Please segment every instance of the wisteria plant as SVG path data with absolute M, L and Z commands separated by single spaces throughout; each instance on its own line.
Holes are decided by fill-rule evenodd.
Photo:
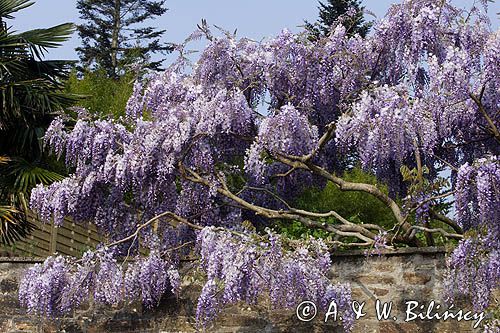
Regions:
M 264 294 L 276 307 L 293 308 L 306 298 L 326 307 L 333 300 L 340 304 L 345 330 L 353 327 L 349 286 L 329 281 L 330 251 L 345 248 L 363 248 L 369 251 L 388 247 L 433 245 L 437 237 L 459 242 L 448 263 L 449 296 L 470 295 L 477 310 L 489 307 L 492 291 L 500 285 L 500 212 L 500 31 L 491 31 L 485 0 L 467 10 L 454 7 L 449 1 L 407 0 L 392 6 L 367 37 L 347 35 L 343 24 L 333 25 L 328 36 L 311 42 L 306 33 L 295 34 L 285 30 L 272 39 L 258 42 L 225 32 L 216 37 L 205 23 L 178 48 L 182 56 L 164 72 L 150 75 L 137 82 L 122 120 L 97 119 L 82 109 L 75 124 L 58 117 L 48 130 L 44 142 L 74 171 L 71 176 L 48 187 L 39 186 L 32 192 L 31 207 L 45 221 L 60 224 L 66 216 L 78 223 L 94 223 L 108 242 L 80 259 L 52 257 L 30 269 L 21 284 L 20 299 L 30 312 L 50 316 L 64 315 L 91 297 L 98 304 L 115 305 L 139 299 L 146 306 L 156 306 L 164 293 L 178 293 L 182 278 L 178 271 L 185 255 L 198 259 L 198 270 L 204 273 L 203 288 L 198 301 L 196 319 L 201 328 L 209 324 L 226 305 L 242 302 L 254 303 Z M 387 229 L 374 221 L 354 222 L 335 211 L 312 211 L 293 207 L 298 194 L 312 186 L 322 187 L 332 183 L 343 192 L 361 192 L 371 196 L 387 207 L 394 217 L 395 224 Z M 322 230 L 325 238 L 290 239 L 273 231 L 273 224 L 278 223 L 299 223 L 308 228 Z M 347 181 L 340 175 L 358 165 L 388 187 L 388 192 L 377 185 Z M 194 65 L 185 54 L 188 41 L 205 37 L 209 43 Z

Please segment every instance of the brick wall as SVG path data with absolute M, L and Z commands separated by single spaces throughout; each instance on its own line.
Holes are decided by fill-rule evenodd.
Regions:
M 334 281 L 350 282 L 353 290 L 353 299 L 359 302 L 366 302 L 364 309 L 366 316 L 356 321 L 355 332 L 380 332 L 384 333 L 401 332 L 451 332 L 474 332 L 472 328 L 473 322 L 441 321 L 417 321 L 405 322 L 406 301 L 413 300 L 428 303 L 432 300 L 441 303 L 442 277 L 445 265 L 445 251 L 440 248 L 425 248 L 389 252 L 368 259 L 360 252 L 349 252 L 334 256 L 331 274 Z M 159 308 L 152 311 L 143 310 L 138 306 L 132 306 L 125 309 L 82 309 L 69 318 L 47 321 L 28 316 L 19 306 L 17 298 L 17 282 L 23 270 L 37 260 L 18 258 L 7 258 L 0 261 L 0 332 L 191 332 L 195 332 L 193 315 L 196 307 L 196 298 L 200 290 L 200 286 L 186 282 L 181 297 L 163 300 Z M 342 332 L 341 326 L 331 320 L 324 324 L 324 315 L 320 314 L 313 320 L 307 323 L 300 322 L 293 311 L 273 311 L 265 302 L 257 306 L 241 304 L 227 308 L 209 332 Z M 375 318 L 375 302 L 376 298 L 383 302 L 394 302 L 391 317 L 396 316 L 397 320 L 392 319 L 379 321 Z

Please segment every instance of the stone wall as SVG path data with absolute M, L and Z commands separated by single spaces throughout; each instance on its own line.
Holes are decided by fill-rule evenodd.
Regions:
M 354 332 L 379 332 L 383 333 L 400 332 L 451 332 L 473 332 L 473 321 L 466 322 L 453 320 L 443 321 L 429 320 L 405 322 L 406 301 L 413 300 L 428 304 L 432 300 L 441 302 L 442 278 L 445 266 L 445 251 L 441 248 L 426 248 L 420 249 L 401 250 L 367 258 L 360 252 L 349 252 L 333 256 L 332 280 L 352 283 L 353 299 L 361 303 L 366 302 L 364 309 L 366 316 L 356 321 Z M 17 282 L 23 271 L 37 260 L 18 258 L 0 258 L 0 332 L 191 332 L 195 332 L 193 315 L 196 307 L 196 299 L 201 287 L 191 284 L 185 285 L 180 299 L 165 299 L 157 310 L 151 311 L 142 310 L 139 306 L 122 309 L 96 309 L 79 311 L 70 318 L 46 321 L 26 315 L 25 311 L 19 307 L 17 296 Z M 341 326 L 332 320 L 324 323 L 325 314 L 318 314 L 316 318 L 309 322 L 300 322 L 294 311 L 274 311 L 267 305 L 250 306 L 241 304 L 226 309 L 214 325 L 207 331 L 214 332 L 342 332 Z M 382 302 L 393 302 L 393 309 L 388 320 L 378 321 L 375 316 L 375 303 L 378 298 Z

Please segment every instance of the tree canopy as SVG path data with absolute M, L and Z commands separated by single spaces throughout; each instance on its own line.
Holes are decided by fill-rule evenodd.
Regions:
M 161 38 L 166 30 L 160 30 L 152 26 L 145 26 L 144 23 L 162 15 L 166 12 L 165 1 L 139 0 L 78 0 L 77 7 L 84 23 L 78 26 L 78 32 L 82 42 L 82 46 L 77 48 L 82 63 L 84 68 L 94 68 L 106 71 L 109 77 L 115 78 L 123 74 L 129 66 L 141 64 L 148 68 L 158 70 L 161 66 L 163 59 L 153 59 L 153 55 L 172 51 L 172 46 L 162 42 Z
M 318 21 L 314 24 L 306 21 L 305 27 L 310 33 L 312 37 L 317 39 L 321 36 L 327 36 L 332 30 L 335 24 L 342 24 L 346 30 L 346 33 L 350 36 L 358 34 L 362 37 L 366 36 L 372 24 L 364 21 L 364 8 L 359 0 L 327 0 L 326 4 L 323 2 L 319 1 L 319 16 Z
M 65 91 L 71 94 L 81 96 L 75 105 L 80 108 L 85 108 L 88 112 L 96 117 L 106 118 L 111 117 L 117 119 L 125 115 L 125 111 L 128 100 L 132 94 L 134 82 L 137 74 L 131 71 L 125 73 L 118 78 L 110 78 L 105 70 L 102 69 L 93 71 L 87 70 L 81 73 L 75 70 L 72 72 L 69 78 L 65 83 Z
M 226 305 L 242 301 L 252 303 L 265 293 L 275 308 L 291 308 L 307 298 L 324 308 L 333 300 L 337 303 L 346 331 L 354 326 L 349 285 L 332 283 L 327 277 L 331 251 L 349 248 L 364 248 L 373 253 L 383 248 L 430 245 L 439 237 L 459 242 L 448 262 L 447 290 L 450 297 L 468 295 L 476 309 L 485 309 L 491 303 L 491 293 L 499 284 L 500 191 L 500 113 L 500 33 L 491 30 L 486 12 L 487 2 L 468 11 L 452 6 L 449 1 L 405 0 L 390 7 L 386 16 L 376 23 L 372 33 L 363 38 L 337 23 L 330 35 L 311 40 L 309 32 L 295 34 L 285 29 L 272 39 L 258 42 L 226 33 L 216 37 L 204 23 L 187 41 L 206 36 L 208 45 L 192 68 L 183 55 L 167 69 L 136 82 L 123 119 L 95 119 L 82 109 L 74 126 L 68 126 L 62 117 L 52 122 L 44 142 L 75 171 L 70 177 L 49 186 L 38 186 L 32 193 L 30 205 L 45 220 L 59 224 L 67 215 L 77 223 L 94 223 L 107 240 L 106 244 L 78 259 L 56 256 L 30 269 L 20 285 L 20 301 L 30 312 L 53 317 L 69 312 L 91 296 L 98 304 L 117 305 L 140 299 L 147 308 L 157 305 L 163 294 L 180 292 L 180 258 L 189 254 L 198 260 L 197 271 L 203 273 L 203 286 L 197 305 L 197 321 L 200 328 L 206 327 Z M 383 223 L 369 220 L 351 220 L 330 206 L 300 207 L 299 195 L 312 186 L 322 189 L 334 186 L 339 196 L 359 192 L 384 205 L 392 216 Z M 273 230 L 274 223 L 299 224 L 327 235 L 291 239 Z M 358 165 L 377 180 L 348 177 Z M 268 105 L 268 113 L 257 112 L 260 102 Z M 120 261 L 135 258 L 125 269 Z M 453 205 L 456 214 L 449 214 L 448 206 Z M 148 249 L 144 257 L 138 249 Z

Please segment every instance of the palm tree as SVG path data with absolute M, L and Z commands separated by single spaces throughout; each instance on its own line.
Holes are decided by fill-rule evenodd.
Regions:
M 63 178 L 59 173 L 64 171 L 63 167 L 58 169 L 56 162 L 47 157 L 40 139 L 56 113 L 73 104 L 75 99 L 63 91 L 63 82 L 67 77 L 74 62 L 58 60 L 44 60 L 46 50 L 59 46 L 70 37 L 74 29 L 72 24 L 68 23 L 45 29 L 37 29 L 19 33 L 14 32 L 6 23 L 5 19 L 13 19 L 13 14 L 34 4 L 30 0 L 0 0 L 0 243 L 9 244 L 27 235 L 32 228 L 26 217 L 27 209 L 27 199 L 32 188 L 39 183 L 47 184 Z

